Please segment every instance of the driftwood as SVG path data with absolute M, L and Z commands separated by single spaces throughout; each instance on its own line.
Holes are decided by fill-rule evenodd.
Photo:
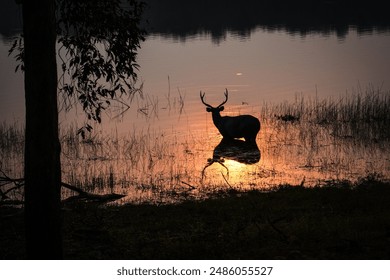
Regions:
M 77 195 L 66 198 L 63 202 L 77 201 L 94 202 L 104 203 L 117 200 L 122 198 L 127 195 L 123 195 L 114 193 L 99 195 L 101 194 L 95 194 L 87 192 L 78 187 L 62 182 L 61 183 L 61 187 L 71 190 L 77 193 Z M 0 187 L 11 184 L 15 185 L 5 190 L 0 189 L 0 206 L 5 205 L 21 205 L 24 203 L 23 201 L 10 199 L 8 195 L 11 191 L 18 189 L 24 186 L 24 178 L 13 179 L 7 176 L 4 172 L 0 171 L 3 174 L 0 177 Z
M 63 182 L 61 182 L 61 186 L 76 192 L 79 194 L 75 196 L 72 196 L 64 200 L 64 202 L 82 201 L 91 202 L 98 202 L 103 203 L 117 200 L 122 198 L 126 196 L 127 195 L 122 195 L 113 193 L 100 195 L 101 194 L 95 194 L 83 191 L 83 190 L 77 187 L 68 184 Z
M 92 202 L 105 203 L 117 200 L 122 198 L 126 196 L 127 195 L 122 195 L 113 193 L 107 194 L 102 195 L 98 194 L 84 193 L 86 194 L 81 194 L 74 196 L 72 196 L 64 200 L 63 202 L 66 203 L 79 201 L 84 202 Z
M 88 193 L 79 188 L 75 186 L 73 186 L 63 182 L 61 182 L 61 186 L 65 188 L 69 189 L 76 192 L 80 195 L 87 195 Z
M 7 176 L 4 172 L 0 170 L 0 173 L 3 175 L 0 177 L 0 201 L 10 198 L 6 195 L 9 193 L 14 190 L 18 189 L 23 186 L 24 186 L 24 180 L 23 178 L 19 179 L 14 179 Z M 1 188 L 1 187 L 9 184 L 14 184 L 14 186 L 4 191 Z

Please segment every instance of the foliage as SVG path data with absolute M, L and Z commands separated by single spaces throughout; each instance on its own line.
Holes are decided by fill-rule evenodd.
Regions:
M 61 0 L 58 4 L 58 25 L 60 37 L 59 42 L 66 50 L 65 57 L 59 56 L 62 60 L 62 69 L 70 78 L 69 82 L 63 81 L 59 89 L 69 97 L 76 96 L 81 104 L 88 118 L 101 122 L 101 113 L 110 103 L 109 99 L 115 99 L 127 94 L 134 93 L 133 83 L 137 78 L 136 71 L 139 67 L 136 61 L 137 50 L 140 46 L 140 42 L 143 38 L 144 32 L 138 28 L 144 4 L 129 0 L 124 7 L 122 0 L 85 0 L 81 1 L 69 0 Z
M 144 40 L 145 32 L 139 26 L 144 6 L 144 3 L 132 0 L 56 0 L 57 8 L 56 16 L 57 24 L 57 31 L 59 47 L 58 52 L 61 63 L 62 74 L 59 81 L 59 91 L 63 96 L 65 101 L 74 100 L 80 103 L 88 119 L 101 122 L 101 112 L 110 106 L 112 100 L 120 100 L 126 96 L 133 96 L 137 91 L 134 86 L 137 79 L 137 72 L 139 66 L 136 62 L 137 51 L 140 46 L 140 42 Z M 23 70 L 23 37 L 16 39 L 9 52 L 16 52 L 15 58 L 21 62 L 20 70 Z M 79 131 L 83 135 L 86 129 L 91 131 L 91 126 L 87 123 L 84 128 Z M 68 109 L 76 102 L 65 102 Z
M 20 69 L 22 71 L 24 71 L 24 62 L 23 64 L 24 58 L 24 54 L 23 39 L 23 35 L 19 36 L 21 37 L 15 38 L 13 44 L 9 50 L 9 55 L 10 55 L 15 52 L 16 52 L 15 56 L 14 57 L 15 59 L 18 63 L 15 69 L 15 73 L 16 72 Z

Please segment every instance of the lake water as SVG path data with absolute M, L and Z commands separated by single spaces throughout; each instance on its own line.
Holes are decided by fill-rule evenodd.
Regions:
M 348 33 L 340 39 L 335 33 L 325 35 L 317 33 L 302 35 L 288 33 L 282 30 L 270 31 L 260 28 L 254 30 L 245 36 L 228 31 L 223 39 L 217 42 L 213 41 L 211 35 L 199 34 L 182 40 L 173 38 L 168 35 L 150 35 L 142 45 L 137 59 L 141 67 L 139 77 L 143 84 L 143 92 L 153 98 L 158 98 L 161 103 L 166 96 L 182 95 L 186 102 L 186 110 L 198 111 L 201 106 L 198 96 L 200 91 L 205 91 L 210 98 L 215 98 L 216 103 L 226 87 L 230 93 L 229 105 L 235 106 L 241 104 L 260 105 L 264 102 L 280 102 L 286 100 L 292 100 L 298 92 L 308 96 L 337 97 L 347 92 L 353 93 L 371 86 L 387 91 L 390 89 L 389 75 L 390 71 L 390 32 L 381 32 L 377 31 L 361 32 L 351 27 Z M 16 66 L 13 58 L 8 56 L 8 50 L 12 41 L 2 38 L 0 48 L 1 93 L 0 116 L 1 120 L 23 120 L 24 114 L 23 80 L 21 73 L 13 73 Z
M 299 123 L 279 120 L 285 113 L 277 104 L 299 104 L 303 98 L 305 104 L 332 99 L 335 105 L 346 96 L 353 97 L 367 92 L 379 93 L 385 100 L 390 94 L 390 32 L 377 31 L 363 32 L 352 27 L 342 38 L 335 33 L 321 34 L 317 33 L 295 34 L 282 30 L 269 30 L 259 27 L 245 34 L 227 31 L 217 42 L 210 34 L 201 33 L 181 39 L 165 34 L 151 34 L 142 45 L 137 59 L 140 65 L 139 84 L 143 83 L 143 98 L 137 95 L 126 114 L 118 116 L 119 108 L 106 113 L 102 125 L 97 125 L 89 138 L 83 141 L 74 134 L 82 123 L 81 110 L 61 113 L 63 180 L 99 193 L 113 191 L 129 195 L 122 201 L 152 201 L 157 203 L 175 200 L 176 196 L 196 198 L 227 189 L 267 188 L 284 183 L 311 186 L 334 180 L 355 180 L 373 173 L 390 178 L 389 139 L 354 141 L 350 132 L 336 136 L 330 126 L 308 126 L 310 120 L 302 118 Z M 227 146 L 220 142 L 222 138 L 200 100 L 199 91 L 206 92 L 206 103 L 217 105 L 223 101 L 225 88 L 230 93 L 223 115 L 252 114 L 261 120 L 262 127 L 256 139 L 257 148 L 242 151 L 240 142 Z M 2 38 L 0 46 L 0 122 L 23 124 L 24 114 L 23 82 L 21 73 L 14 73 L 16 63 L 7 55 L 10 41 Z M 20 175 L 21 154 L 2 161 L 2 168 L 13 172 L 16 177 Z

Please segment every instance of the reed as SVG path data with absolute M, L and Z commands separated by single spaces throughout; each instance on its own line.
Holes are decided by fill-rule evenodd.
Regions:
M 338 99 L 333 98 L 319 99 L 317 95 L 313 98 L 297 94 L 293 102 L 284 102 L 280 104 L 264 104 L 261 114 L 264 120 L 273 121 L 275 120 L 287 123 L 291 123 L 298 122 L 318 127 L 324 127 L 328 129 L 333 136 L 341 138 L 350 137 L 363 140 L 388 141 L 390 137 L 389 123 L 390 119 L 390 92 L 384 92 L 369 86 L 366 91 L 359 90 L 357 93 L 341 95 Z
M 262 152 L 262 167 L 257 172 L 267 184 L 276 185 L 285 182 L 292 184 L 299 184 L 303 182 L 305 186 L 321 185 L 333 180 L 341 181 L 346 179 L 356 181 L 358 177 L 371 172 L 377 172 L 389 179 L 388 161 L 390 133 L 389 127 L 390 119 L 390 93 L 369 87 L 364 91 L 360 89 L 352 94 L 346 94 L 336 98 L 328 98 L 308 97 L 298 93 L 292 102 L 285 102 L 277 104 L 265 103 L 262 107 L 260 113 L 262 124 L 262 128 L 258 142 Z M 266 175 L 272 172 L 276 173 L 278 180 Z
M 206 131 L 201 133 L 191 131 L 191 125 L 185 131 L 173 129 L 169 131 L 148 127 L 141 129 L 134 128 L 125 135 L 119 136 L 117 131 L 107 133 L 96 129 L 84 139 L 78 135 L 78 128 L 73 125 L 61 128 L 60 139 L 62 147 L 62 181 L 90 192 L 103 193 L 125 193 L 130 195 L 123 202 L 143 202 L 147 201 L 159 204 L 191 198 L 203 198 L 231 190 L 238 191 L 257 189 L 271 189 L 282 184 L 313 186 L 344 180 L 356 181 L 361 177 L 368 174 L 380 174 L 384 180 L 389 179 L 388 161 L 390 133 L 388 126 L 390 122 L 390 93 L 369 88 L 365 93 L 360 92 L 341 96 L 337 99 L 312 97 L 297 95 L 293 101 L 276 104 L 263 104 L 260 113 L 262 128 L 257 139 L 257 143 L 261 152 L 261 161 L 257 164 L 246 166 L 229 161 L 225 162 L 226 167 L 216 164 L 207 168 L 206 172 L 202 172 L 209 158 L 213 157 L 213 150 L 220 141 L 216 134 L 210 134 Z M 0 123 L 0 170 L 13 178 L 23 178 L 24 127 L 18 123 Z M 159 114 L 159 103 L 163 103 L 180 115 L 184 109 L 184 95 L 179 92 L 179 97 L 175 98 L 168 94 L 166 101 L 150 98 L 144 99 L 138 108 L 147 108 L 148 118 Z M 72 195 L 72 191 L 66 191 L 63 198 Z

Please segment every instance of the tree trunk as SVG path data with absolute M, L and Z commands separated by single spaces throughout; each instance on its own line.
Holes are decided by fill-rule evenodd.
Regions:
M 25 208 L 26 254 L 27 259 L 62 259 L 61 208 L 60 184 L 61 180 L 60 149 L 58 130 L 57 87 L 56 42 L 55 0 L 39 0 L 33 1 L 23 0 L 23 17 L 25 81 L 26 128 L 25 133 Z

